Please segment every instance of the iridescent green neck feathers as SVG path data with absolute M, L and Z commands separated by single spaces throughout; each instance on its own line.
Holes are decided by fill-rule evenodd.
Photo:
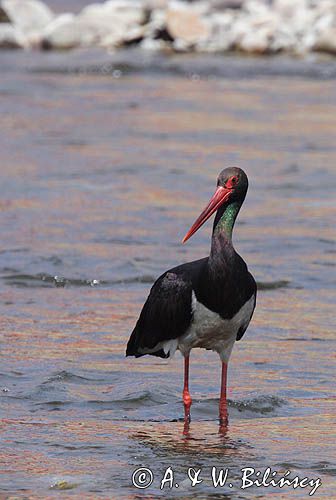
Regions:
M 235 201 L 225 206 L 223 210 L 218 210 L 214 223 L 213 234 L 214 237 L 220 234 L 226 237 L 227 240 L 232 241 L 232 235 L 234 224 L 242 203 L 239 201 Z

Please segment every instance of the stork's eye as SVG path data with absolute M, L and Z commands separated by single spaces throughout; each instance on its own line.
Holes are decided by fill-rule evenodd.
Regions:
M 238 177 L 236 176 L 232 176 L 234 177 L 229 178 L 226 184 L 227 189 L 228 188 L 232 188 L 236 186 L 238 182 Z

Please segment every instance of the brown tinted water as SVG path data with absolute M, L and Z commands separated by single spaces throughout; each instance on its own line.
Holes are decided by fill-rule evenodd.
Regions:
M 215 76 L 198 59 L 200 73 L 177 71 L 141 71 L 121 73 L 99 64 L 96 57 L 75 68 L 69 55 L 2 53 L 0 59 L 1 138 L 0 217 L 2 236 L 0 248 L 1 422 L 1 499 L 13 495 L 20 498 L 191 498 L 308 498 L 312 488 L 241 487 L 242 467 L 252 467 L 263 473 L 268 466 L 280 477 L 290 470 L 291 476 L 323 481 L 314 497 L 333 498 L 335 487 L 335 322 L 335 279 L 336 81 L 324 79 L 324 74 L 287 76 L 285 62 L 281 76 L 250 74 L 255 62 L 227 60 L 228 70 L 235 68 L 230 78 Z M 226 433 L 218 434 L 217 415 L 221 363 L 215 353 L 194 350 L 191 357 L 192 422 L 189 435 L 182 436 L 182 359 L 179 353 L 170 361 L 146 357 L 137 360 L 124 357 L 126 343 L 153 280 L 170 266 L 207 255 L 211 230 L 210 222 L 183 247 L 180 239 L 212 194 L 218 172 L 227 165 L 240 165 L 249 174 L 250 188 L 235 231 L 235 245 L 259 283 L 258 303 L 253 321 L 244 339 L 235 346 L 229 369 L 230 422 Z M 132 484 L 132 472 L 140 466 L 151 468 L 155 478 L 149 489 L 136 489 Z M 229 469 L 231 486 L 212 487 L 211 467 Z M 169 465 L 175 473 L 173 488 L 160 490 L 160 480 Z M 202 483 L 191 488 L 187 468 L 202 469 Z M 262 61 L 263 68 L 276 67 Z

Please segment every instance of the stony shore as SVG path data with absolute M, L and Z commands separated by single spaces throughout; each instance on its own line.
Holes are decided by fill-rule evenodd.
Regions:
M 103 3 L 94 3 L 85 7 L 77 15 L 68 12 L 56 15 L 47 5 L 38 0 L 0 0 L 0 48 L 13 48 L 63 50 L 78 48 L 98 47 L 113 50 L 132 45 L 137 45 L 145 50 L 175 52 L 209 52 L 213 53 L 236 52 L 255 54 L 265 54 L 288 53 L 296 55 L 304 55 L 310 52 L 322 52 L 336 55 L 336 0 L 213 0 L 188 2 L 177 0 L 109 0 Z

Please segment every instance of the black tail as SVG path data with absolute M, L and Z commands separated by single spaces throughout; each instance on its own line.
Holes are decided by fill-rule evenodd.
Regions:
M 163 358 L 169 358 L 169 353 L 166 354 L 163 349 L 159 349 L 154 352 L 146 352 L 146 347 L 141 347 L 140 336 L 140 332 L 136 326 L 133 331 L 127 344 L 126 352 L 126 356 L 134 356 L 137 358 L 146 355 L 151 355 Z
M 132 333 L 127 344 L 126 352 L 126 356 L 133 356 L 138 357 L 142 355 L 139 353 L 138 352 L 138 348 L 139 344 L 137 328 L 135 326 L 135 328 Z

